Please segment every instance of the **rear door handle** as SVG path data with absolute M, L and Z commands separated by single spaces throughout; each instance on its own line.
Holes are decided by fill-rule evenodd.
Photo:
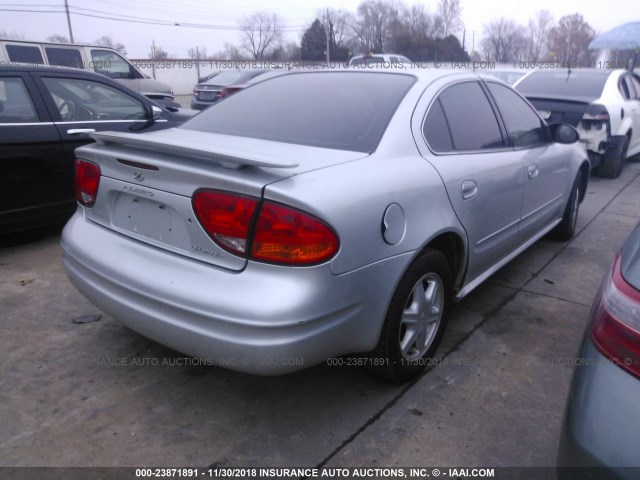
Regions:
M 71 129 L 67 130 L 67 134 L 71 135 L 84 134 L 95 133 L 95 129 L 87 128 L 81 128 L 79 129 Z
M 537 177 L 539 173 L 538 166 L 536 165 L 529 165 L 527 169 L 529 179 L 533 179 Z
M 462 196 L 464 200 L 469 199 L 473 197 L 477 194 L 478 190 L 476 181 L 471 180 L 467 180 L 462 183 Z

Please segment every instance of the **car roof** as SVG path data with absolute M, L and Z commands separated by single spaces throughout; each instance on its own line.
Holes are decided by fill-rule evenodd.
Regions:
M 607 77 L 613 73 L 621 71 L 620 69 L 616 70 L 609 70 L 593 68 L 579 68 L 577 69 L 541 69 L 532 71 L 530 75 L 541 76 L 549 76 L 556 75 L 559 73 L 566 73 L 570 72 L 571 75 L 584 76 Z

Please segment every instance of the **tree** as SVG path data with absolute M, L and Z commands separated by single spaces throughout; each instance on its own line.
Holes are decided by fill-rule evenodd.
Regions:
M 500 18 L 484 26 L 484 37 L 481 44 L 486 60 L 502 63 L 513 62 L 522 59 L 524 53 L 526 48 L 526 37 L 524 28 L 513 21 L 504 18 Z
M 301 46 L 294 41 L 290 41 L 285 43 L 281 43 L 268 55 L 268 60 L 276 62 L 296 62 L 300 60 Z
M 442 36 L 446 37 L 450 35 L 455 35 L 459 30 L 463 28 L 463 24 L 461 18 L 462 12 L 462 8 L 460 4 L 460 0 L 439 0 L 437 13 L 442 24 Z
M 300 55 L 302 60 L 319 61 L 324 60 L 327 43 L 327 37 L 325 29 L 318 18 L 316 19 L 306 31 L 303 35 L 300 46 L 301 50 Z
M 327 8 L 318 12 L 318 17 L 326 33 L 329 32 L 329 40 L 330 60 L 337 61 L 348 61 L 349 57 L 349 49 L 345 44 L 347 30 L 351 17 L 349 13 L 329 8 Z
M 382 0 L 365 0 L 358 6 L 356 19 L 352 27 L 358 42 L 363 52 L 371 52 L 382 53 L 390 26 L 392 22 L 394 10 L 389 2 Z
M 6 39 L 9 40 L 24 40 L 24 34 L 14 31 L 10 32 L 6 30 L 0 30 L 0 38 Z
M 403 10 L 402 20 L 409 28 L 411 35 L 418 37 L 429 38 L 444 37 L 444 27 L 442 17 L 430 14 L 423 4 L 417 4 Z
M 282 33 L 282 22 L 277 14 L 261 11 L 245 17 L 238 23 L 242 32 L 242 47 L 253 56 L 254 60 L 263 60 L 267 54 L 281 43 Z
M 114 42 L 110 36 L 102 36 L 94 42 L 96 45 L 111 48 L 122 54 L 126 56 L 127 52 L 126 48 L 122 43 L 118 43 Z
M 149 53 L 149 58 L 155 60 L 166 60 L 170 58 L 170 56 L 162 47 L 153 45 L 150 52 Z
M 198 46 L 200 47 L 193 48 L 189 48 L 187 53 L 189 58 L 193 59 L 197 59 L 201 60 L 210 58 L 207 54 L 207 50 L 205 46 Z
M 549 55 L 554 61 L 566 63 L 567 65 L 584 67 L 592 65 L 595 58 L 595 52 L 588 49 L 589 45 L 595 36 L 595 31 L 584 19 L 581 14 L 573 14 L 561 18 L 556 26 L 551 29 L 549 37 Z
M 56 34 L 47 37 L 47 41 L 51 42 L 52 43 L 70 43 L 70 42 L 68 38 L 62 35 Z
M 540 10 L 533 18 L 529 19 L 527 30 L 527 37 L 528 49 L 527 60 L 536 63 L 547 57 L 548 51 L 547 46 L 550 32 L 553 27 L 553 15 L 547 10 Z
M 226 41 L 223 45 L 223 50 L 214 56 L 220 59 L 235 61 L 243 61 L 248 59 L 243 55 L 242 55 L 240 47 L 237 46 Z

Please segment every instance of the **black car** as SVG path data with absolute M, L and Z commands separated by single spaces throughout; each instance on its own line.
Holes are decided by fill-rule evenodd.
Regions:
M 0 192 L 0 235 L 65 222 L 75 209 L 73 177 L 75 148 L 93 141 L 86 133 L 108 130 L 114 131 L 145 132 L 176 126 L 194 115 L 192 111 L 164 107 L 103 75 L 76 69 L 8 66 L 0 68 Z
M 191 101 L 191 108 L 198 110 L 205 109 L 221 99 L 221 92 L 230 85 L 243 84 L 253 78 L 270 71 L 269 69 L 249 69 L 245 70 L 229 70 L 218 74 L 206 81 L 199 83 L 194 87 L 193 94 Z

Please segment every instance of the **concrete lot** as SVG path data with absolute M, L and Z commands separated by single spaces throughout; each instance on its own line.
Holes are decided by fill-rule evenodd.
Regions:
M 320 366 L 285 377 L 265 378 L 249 376 L 218 368 L 186 365 L 185 357 L 124 328 L 106 315 L 92 323 L 76 324 L 73 318 L 101 313 L 71 286 L 60 264 L 59 230 L 46 233 L 43 237 L 2 242 L 0 249 L 0 466 L 374 466 L 554 466 L 561 419 L 572 370 L 571 359 L 576 355 L 595 291 L 614 254 L 640 217 L 640 162 L 629 162 L 618 180 L 593 178 L 578 219 L 579 234 L 570 242 L 540 241 L 456 306 L 440 353 L 442 360 L 412 385 L 390 385 L 357 368 Z

